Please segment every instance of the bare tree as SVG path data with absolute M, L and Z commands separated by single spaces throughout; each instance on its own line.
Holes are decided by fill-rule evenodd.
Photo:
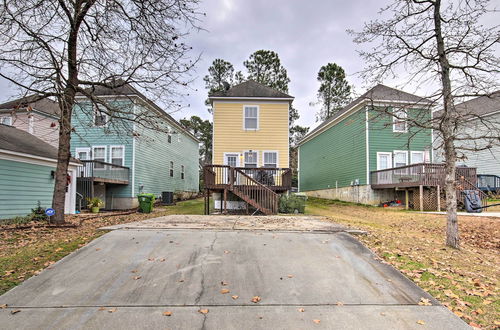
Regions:
M 4 0 L 0 5 L 0 76 L 20 87 L 25 94 L 33 93 L 42 98 L 52 97 L 58 101 L 60 110 L 59 148 L 52 207 L 57 211 L 53 220 L 57 223 L 64 222 L 64 206 L 68 164 L 70 157 L 71 118 L 76 96 L 80 94 L 87 96 L 98 109 L 111 117 L 135 122 L 147 127 L 156 126 L 161 112 L 136 114 L 131 108 L 122 109 L 94 95 L 95 88 L 109 88 L 116 89 L 131 84 L 156 97 L 164 100 L 168 111 L 179 107 L 175 100 L 179 96 L 178 87 L 187 87 L 186 75 L 196 62 L 187 57 L 191 48 L 183 42 L 189 32 L 197 26 L 199 14 L 197 10 L 198 0 Z
M 455 248 L 459 247 L 457 212 L 456 164 L 460 149 L 482 150 L 499 141 L 498 126 L 490 122 L 490 118 L 460 110 L 456 105 L 473 96 L 490 96 L 494 91 L 499 89 L 500 60 L 498 54 L 500 31 L 494 16 L 495 10 L 491 8 L 488 0 L 449 1 L 444 5 L 441 0 L 397 0 L 380 11 L 383 19 L 367 22 L 361 32 L 348 31 L 354 35 L 355 43 L 366 44 L 371 47 L 360 51 L 361 56 L 368 64 L 361 74 L 367 81 L 380 81 L 385 78 L 405 79 L 406 85 L 418 85 L 421 90 L 425 90 L 432 107 L 440 109 L 432 119 L 414 118 L 398 118 L 423 129 L 434 129 L 437 133 L 444 151 L 446 176 L 445 183 L 447 217 L 446 244 Z M 476 118 L 483 127 L 472 134 L 464 133 L 464 122 Z M 472 149 L 466 141 L 478 141 Z

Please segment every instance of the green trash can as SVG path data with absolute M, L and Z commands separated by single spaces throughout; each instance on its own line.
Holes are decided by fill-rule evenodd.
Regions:
M 139 212 L 146 213 L 150 213 L 153 209 L 153 207 L 155 199 L 155 195 L 150 193 L 144 193 L 138 195 L 139 207 Z

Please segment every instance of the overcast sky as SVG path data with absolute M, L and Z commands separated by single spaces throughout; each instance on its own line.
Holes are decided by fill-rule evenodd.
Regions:
M 319 68 L 329 62 L 335 62 L 345 69 L 349 81 L 354 87 L 357 94 L 363 93 L 368 88 L 355 74 L 365 65 L 355 51 L 359 46 L 353 43 L 351 37 L 346 33 L 346 29 L 360 30 L 364 22 L 376 18 L 378 10 L 390 0 L 327 0 L 323 1 L 283 0 L 204 0 L 199 11 L 207 13 L 200 25 L 205 31 L 195 32 L 190 35 L 187 41 L 193 48 L 193 58 L 201 53 L 201 59 L 193 75 L 196 79 L 192 86 L 194 91 L 185 100 L 186 108 L 172 115 L 178 119 L 195 115 L 211 118 L 204 104 L 207 94 L 202 79 L 213 60 L 217 58 L 222 58 L 232 63 L 236 70 L 244 71 L 243 62 L 252 53 L 259 49 L 272 50 L 278 53 L 291 81 L 289 85 L 289 93 L 295 97 L 294 106 L 299 110 L 300 116 L 298 124 L 308 126 L 315 126 L 315 113 L 318 109 L 309 105 L 316 100 L 316 92 L 319 86 L 316 78 Z M 14 96 L 17 91 L 4 80 L 0 80 L 0 102 L 5 101 Z M 394 81 L 383 81 L 389 86 L 399 87 Z M 416 91 L 407 89 L 408 93 Z

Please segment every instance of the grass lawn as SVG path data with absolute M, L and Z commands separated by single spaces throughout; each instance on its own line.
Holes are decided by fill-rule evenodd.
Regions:
M 461 250 L 444 247 L 446 218 L 441 215 L 432 215 L 396 209 L 365 206 L 342 202 L 311 198 L 307 202 L 306 213 L 327 216 L 332 221 L 368 231 L 368 235 L 359 237 L 360 240 L 380 257 L 398 269 L 463 319 L 469 324 L 492 329 L 500 326 L 499 276 L 500 272 L 500 218 L 459 217 L 459 224 L 461 235 Z
M 0 226 L 0 295 L 30 277 L 37 274 L 42 270 L 82 246 L 105 233 L 97 229 L 104 226 L 141 220 L 164 215 L 175 214 L 203 214 L 203 199 L 197 199 L 180 202 L 173 206 L 163 207 L 156 207 L 154 213 L 146 214 L 137 213 L 126 215 L 112 215 L 120 212 L 107 213 L 92 219 L 95 215 L 68 216 L 67 221 L 78 223 L 82 219 L 89 218 L 76 228 L 56 228 L 36 227 L 24 229 L 16 229 L 11 226 Z

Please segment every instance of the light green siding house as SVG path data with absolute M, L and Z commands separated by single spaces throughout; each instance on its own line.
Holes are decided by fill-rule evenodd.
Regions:
M 428 101 L 420 97 L 381 85 L 377 85 L 309 133 L 299 144 L 299 190 L 311 196 L 371 204 L 377 204 L 381 202 L 401 198 L 401 194 L 394 189 L 371 189 L 371 171 L 432 161 L 432 130 L 411 127 L 410 120 L 403 120 L 404 116 L 408 119 L 419 117 L 431 118 L 431 112 Z
M 139 122 L 114 117 L 98 111 L 95 105 L 83 96 L 79 97 L 73 112 L 72 123 L 74 127 L 71 142 L 72 153 L 86 165 L 79 171 L 78 192 L 85 197 L 98 197 L 104 201 L 106 209 L 129 209 L 137 206 L 137 194 L 142 193 L 154 193 L 159 199 L 163 192 L 173 192 L 185 198 L 198 194 L 199 188 L 199 141 L 173 118 L 131 86 L 127 84 L 115 89 L 96 88 L 92 94 L 116 108 L 120 110 L 120 116 L 127 112 L 152 115 L 165 130 L 160 131 L 146 128 Z
M 29 133 L 11 126 L 0 124 L 0 219 L 6 219 L 29 214 L 39 201 L 41 206 L 45 208 L 51 207 L 54 182 L 53 174 L 56 168 L 57 160 L 57 149 Z M 65 209 L 66 214 L 75 214 L 76 186 L 75 179 L 78 165 L 77 159 L 72 159 L 69 164 L 68 173 L 71 179 L 67 189 Z

